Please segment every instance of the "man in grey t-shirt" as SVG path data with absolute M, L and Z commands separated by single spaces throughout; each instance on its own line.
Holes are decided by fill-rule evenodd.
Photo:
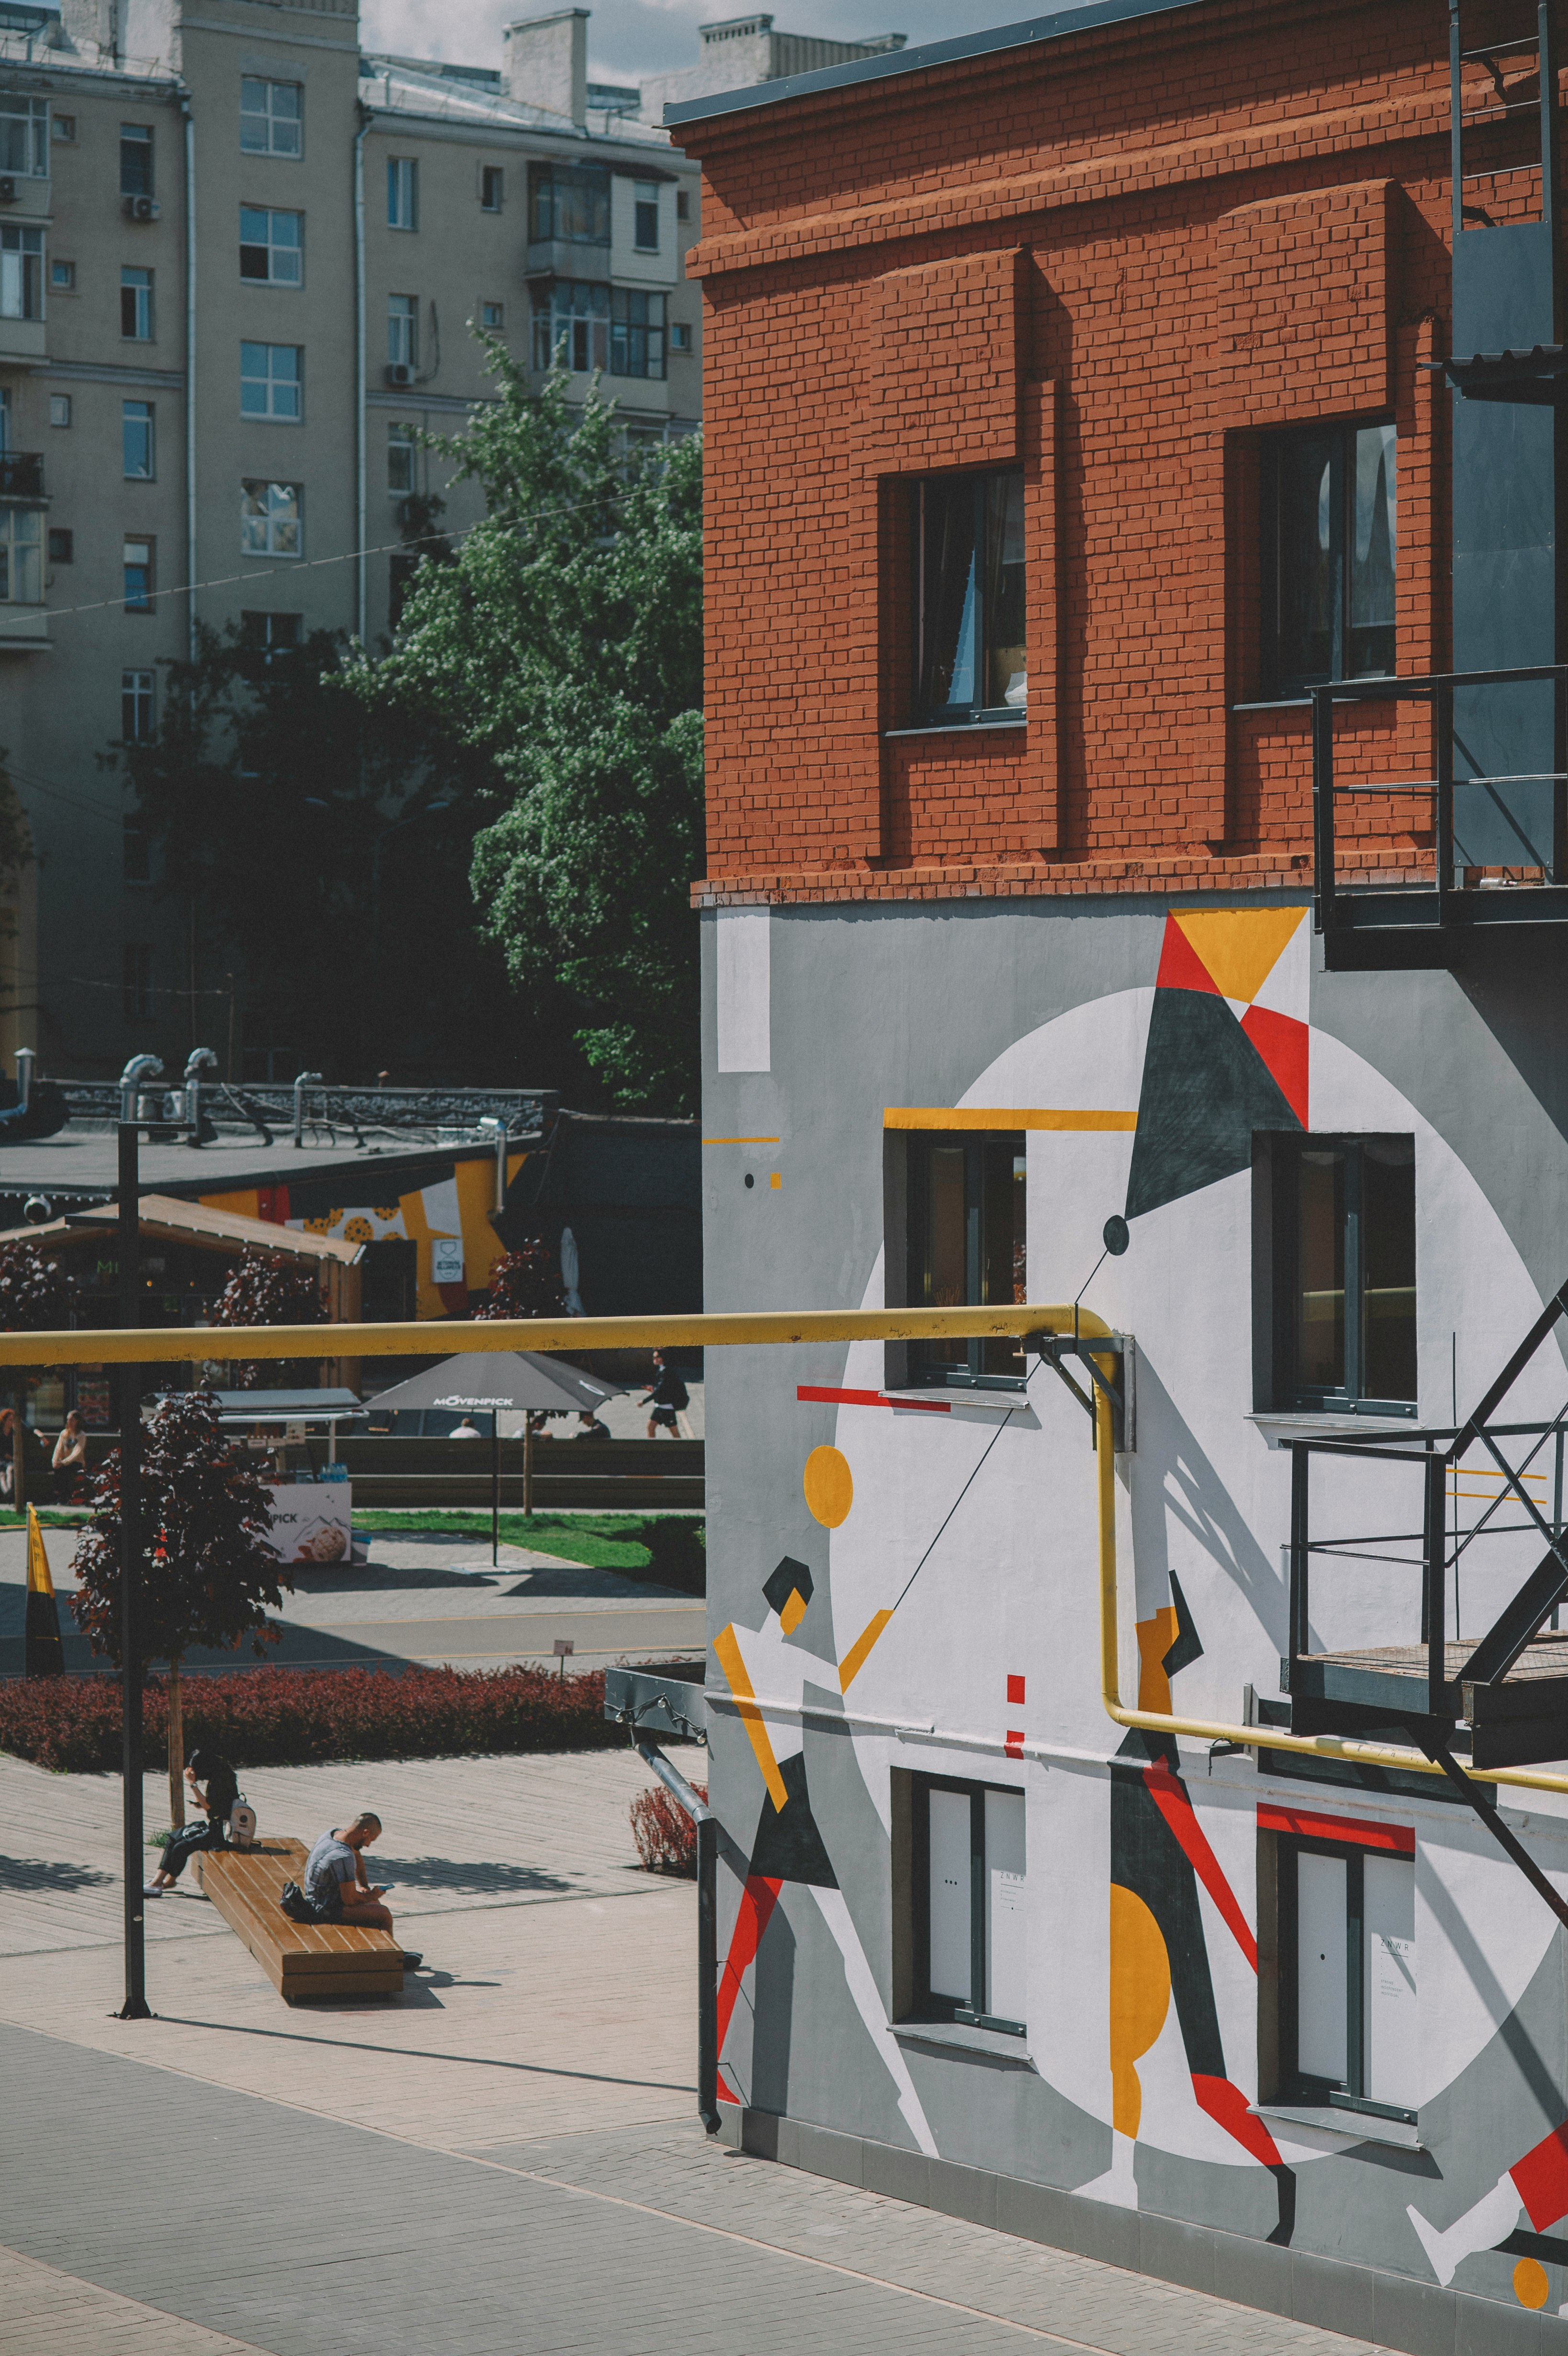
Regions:
M 348 1826 L 322 1834 L 308 1856 L 304 1875 L 304 1893 L 326 1921 L 391 1930 L 393 1917 L 381 1902 L 382 1888 L 367 1884 L 362 1851 L 381 1831 L 380 1819 L 371 1811 L 359 1814 Z

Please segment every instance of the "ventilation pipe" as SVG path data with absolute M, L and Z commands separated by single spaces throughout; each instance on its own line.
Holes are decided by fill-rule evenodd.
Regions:
M 298 1075 L 293 1084 L 293 1144 L 296 1150 L 304 1149 L 304 1094 L 307 1087 L 324 1086 L 322 1074 L 313 1071 L 305 1071 Z
M 120 1121 L 126 1124 L 136 1121 L 139 1117 L 138 1095 L 142 1080 L 161 1077 L 164 1068 L 160 1058 L 150 1053 L 132 1057 L 124 1068 L 120 1080 Z
M 184 1073 L 185 1115 L 189 1132 L 188 1142 L 198 1146 L 202 1143 L 201 1075 L 204 1069 L 218 1072 L 218 1059 L 214 1051 L 205 1047 L 196 1047 L 191 1050 Z
M 24 1046 L 14 1053 L 16 1070 L 16 1110 L 19 1118 L 25 1116 L 29 1108 L 35 1057 L 35 1050 Z

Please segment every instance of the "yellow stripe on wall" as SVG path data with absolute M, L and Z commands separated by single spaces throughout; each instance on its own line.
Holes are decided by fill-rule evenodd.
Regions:
M 786 1804 L 787 1793 L 736 1638 L 731 1622 L 713 1640 L 714 1654 L 729 1684 L 764 1782 L 776 1811 L 782 1811 Z
M 1133 1131 L 1137 1127 L 1136 1110 L 997 1108 L 884 1108 L 884 1129 L 901 1130 L 1029 1130 L 1056 1131 Z

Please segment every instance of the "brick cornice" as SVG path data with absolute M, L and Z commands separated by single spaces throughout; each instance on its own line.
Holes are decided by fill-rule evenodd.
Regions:
M 1196 853 L 1174 858 L 1086 862 L 1021 861 L 995 863 L 913 864 L 894 869 L 872 867 L 759 871 L 701 878 L 691 886 L 691 904 L 697 911 L 745 905 L 837 905 L 970 898 L 1072 898 L 1202 893 L 1278 892 L 1307 893 L 1313 884 L 1309 849 L 1285 846 L 1264 852 L 1234 855 Z M 1354 877 L 1390 885 L 1429 882 L 1428 873 L 1409 864 L 1408 853 L 1369 846 L 1364 855 L 1340 857 L 1340 883 Z
M 1442 86 L 1405 99 L 1264 123 L 1246 122 L 1194 140 L 1098 155 L 1063 166 L 796 219 L 702 241 L 687 252 L 686 275 L 700 279 L 941 232 L 991 230 L 1026 215 L 1130 197 L 1198 181 L 1232 177 L 1321 157 L 1363 165 L 1368 150 L 1392 143 L 1448 136 L 1449 102 L 1445 77 Z

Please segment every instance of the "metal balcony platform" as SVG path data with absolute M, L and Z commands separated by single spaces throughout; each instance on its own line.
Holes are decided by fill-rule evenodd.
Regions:
M 1429 1650 L 1425 1644 L 1397 1644 L 1302 1655 L 1288 1665 L 1294 1732 L 1369 1735 L 1374 1729 L 1424 1725 L 1445 1743 L 1459 1720 L 1469 1724 L 1471 1762 L 1478 1768 L 1495 1768 L 1568 1758 L 1568 1631 L 1541 1631 L 1531 1640 L 1502 1678 L 1489 1684 L 1464 1678 L 1476 1649 L 1473 1643 L 1450 1640 L 1443 1647 L 1445 1675 L 1437 1714 L 1429 1710 Z

